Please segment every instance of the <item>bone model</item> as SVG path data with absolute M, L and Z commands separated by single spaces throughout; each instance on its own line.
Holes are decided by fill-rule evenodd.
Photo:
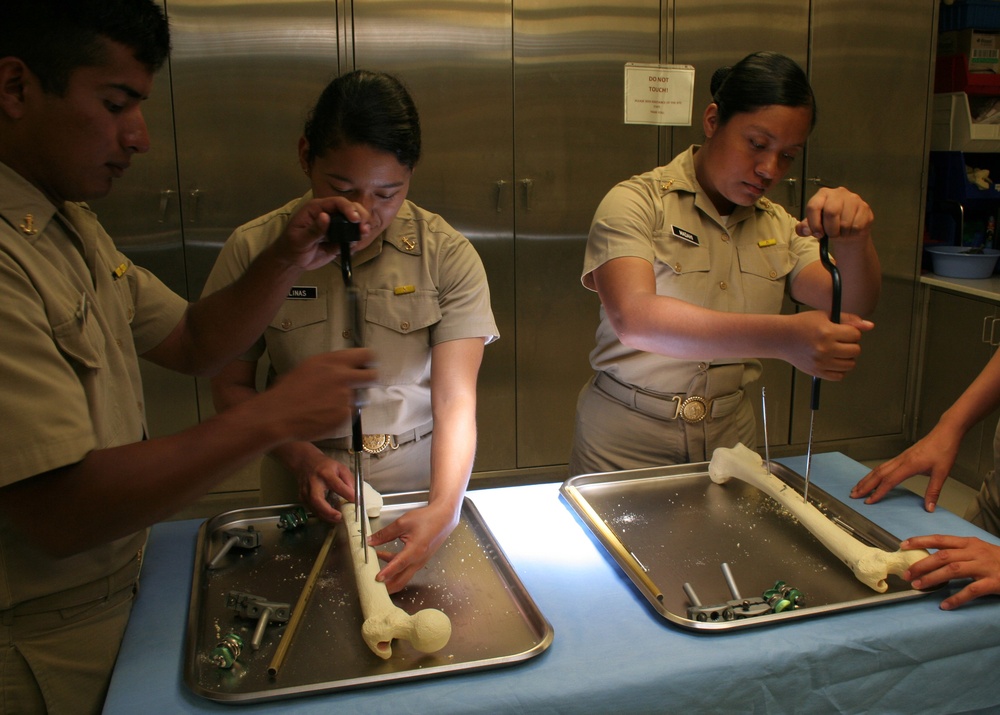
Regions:
M 373 548 L 361 542 L 361 524 L 355 517 L 355 504 L 345 503 L 340 506 L 347 532 L 363 615 L 365 619 L 362 625 L 362 637 L 373 653 L 384 659 L 392 656 L 391 641 L 395 638 L 408 640 L 417 651 L 429 653 L 438 651 L 448 643 L 451 633 L 451 622 L 447 615 L 436 609 L 424 609 L 412 615 L 394 605 L 385 586 L 375 578 L 380 569 L 378 559 Z M 368 514 L 374 515 L 372 492 L 366 491 L 366 514 L 362 516 L 367 522 Z M 368 549 L 368 562 L 364 559 Z
M 803 502 L 800 495 L 768 471 L 759 455 L 742 444 L 732 448 L 719 448 L 714 451 L 709 467 L 709 474 L 713 482 L 721 485 L 734 477 L 754 486 L 776 500 L 797 518 L 819 541 L 852 570 L 859 580 L 881 594 L 888 590 L 887 575 L 892 574 L 900 576 L 914 563 L 930 555 L 926 550 L 912 550 L 889 552 L 864 544 L 832 522 L 811 504 Z

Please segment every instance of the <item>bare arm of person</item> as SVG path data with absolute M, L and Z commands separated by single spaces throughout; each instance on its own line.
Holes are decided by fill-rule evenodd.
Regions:
M 339 252 L 339 246 L 325 239 L 331 213 L 341 213 L 349 220 L 360 223 L 362 236 L 370 230 L 367 211 L 361 206 L 340 197 L 311 200 L 293 216 L 281 237 L 265 249 L 238 280 L 189 306 L 182 319 L 166 339 L 142 356 L 160 365 L 193 375 L 212 375 L 245 351 L 261 334 L 302 272 L 320 267 L 331 261 Z
M 432 348 L 431 389 L 434 426 L 431 459 L 431 479 L 428 505 L 408 512 L 386 527 L 374 533 L 368 542 L 375 546 L 386 544 L 398 538 L 405 545 L 396 555 L 381 551 L 379 556 L 389 560 L 377 576 L 392 593 L 403 588 L 446 540 L 459 521 L 462 504 L 472 469 L 476 445 L 476 383 L 484 351 L 484 340 L 480 338 L 466 338 L 439 343 Z
M 956 458 L 961 441 L 968 430 L 1000 405 L 1000 352 L 997 352 L 959 398 L 941 416 L 936 424 L 928 434 L 895 458 L 883 463 L 860 480 L 850 493 L 853 498 L 867 497 L 866 503 L 877 503 L 893 488 L 915 474 L 927 474 L 930 478 L 924 495 L 925 509 L 930 512 L 934 511 L 942 489 Z
M 862 333 L 872 328 L 873 324 L 850 313 L 843 314 L 841 324 L 835 324 L 819 311 L 807 311 L 792 315 L 777 315 L 730 313 L 703 308 L 679 299 L 657 295 L 653 267 L 648 261 L 633 256 L 611 259 L 592 272 L 594 282 L 608 317 L 622 343 L 636 349 L 684 359 L 712 359 L 737 357 L 778 358 L 805 372 L 829 380 L 839 380 L 854 367 L 859 353 Z
M 276 447 L 270 452 L 273 457 L 283 464 L 298 484 L 300 500 L 316 515 L 329 522 L 341 521 L 341 512 L 330 505 L 329 496 L 334 493 L 351 502 L 354 498 L 353 477 L 348 467 L 329 457 L 311 442 L 297 440 L 287 442 Z M 252 398 L 257 394 L 256 385 L 257 361 L 235 360 L 223 369 L 211 382 L 213 400 L 217 409 L 224 410 Z
M 30 477 L 0 489 L 0 511 L 22 533 L 44 551 L 60 558 L 124 536 L 162 520 L 212 487 L 233 470 L 287 440 L 320 438 L 348 416 L 355 389 L 371 384 L 375 378 L 370 350 L 357 349 L 314 356 L 277 381 L 270 389 L 184 431 L 168 436 L 112 448 L 91 450 L 80 462 Z

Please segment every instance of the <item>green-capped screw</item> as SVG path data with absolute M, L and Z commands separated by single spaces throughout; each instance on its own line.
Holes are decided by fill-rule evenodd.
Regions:
M 243 649 L 243 641 L 241 637 L 234 633 L 227 633 L 213 649 L 209 656 L 210 661 L 219 668 L 226 669 L 230 669 L 235 663 Z

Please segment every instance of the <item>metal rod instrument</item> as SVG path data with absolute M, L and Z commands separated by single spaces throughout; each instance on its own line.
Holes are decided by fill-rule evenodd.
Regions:
M 761 388 L 761 399 L 762 417 L 764 440 L 765 458 L 767 470 L 770 474 L 771 468 L 771 463 L 769 453 L 768 427 L 766 407 L 766 389 L 763 385 Z
M 351 244 L 359 240 L 359 226 L 348 221 L 342 215 L 331 215 L 331 220 L 327 235 L 340 244 L 340 265 L 347 296 L 347 323 L 354 347 L 361 347 L 358 320 L 358 290 L 353 281 L 351 258 Z M 366 513 L 365 507 L 363 467 L 362 453 L 363 449 L 363 432 L 362 428 L 360 400 L 356 399 L 352 419 L 352 448 L 354 465 L 355 515 Z M 368 534 L 365 520 L 360 519 L 362 543 L 367 543 Z M 365 549 L 365 558 L 367 563 L 369 552 Z
M 286 628 L 267 670 L 270 677 L 276 677 L 294 637 L 318 577 L 324 565 L 335 538 L 337 529 L 331 526 L 320 549 L 287 624 Z
M 829 238 L 825 235 L 819 239 L 819 248 L 821 263 L 831 275 L 832 283 L 832 294 L 830 320 L 834 323 L 840 323 L 841 317 L 841 296 L 842 292 L 840 272 L 831 259 L 829 253 Z M 805 486 L 803 494 L 803 502 L 807 502 L 811 471 L 811 464 L 815 414 L 819 407 L 821 379 L 815 376 L 812 379 L 810 423 L 807 446 L 805 477 Z

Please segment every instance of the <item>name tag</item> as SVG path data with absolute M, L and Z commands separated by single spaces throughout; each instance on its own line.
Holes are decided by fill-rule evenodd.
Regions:
M 289 291 L 286 299 L 295 300 L 312 300 L 318 298 L 318 289 L 314 286 L 293 286 Z
M 682 240 L 692 243 L 696 245 L 701 245 L 698 236 L 675 225 L 671 226 L 673 236 Z

